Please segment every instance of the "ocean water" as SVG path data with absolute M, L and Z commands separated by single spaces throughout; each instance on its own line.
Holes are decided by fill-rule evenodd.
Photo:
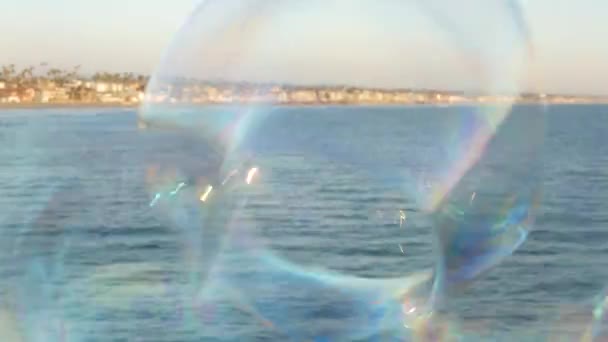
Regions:
M 211 153 L 204 144 L 186 139 L 175 141 L 144 135 L 137 130 L 135 111 L 126 109 L 72 109 L 0 110 L 0 194 L 0 260 L 2 303 L 0 337 L 18 333 L 33 341 L 242 341 L 305 340 L 293 335 L 286 338 L 260 322 L 256 314 L 229 305 L 193 315 L 182 279 L 184 239 L 152 210 L 145 180 L 151 160 L 193 169 L 203 167 L 174 153 L 177 148 L 191 149 L 188 156 Z M 398 151 L 397 160 L 420 154 L 433 139 L 432 127 L 451 114 L 452 108 L 428 107 L 394 108 L 283 108 L 282 117 L 258 129 L 265 132 L 257 142 L 256 150 L 270 155 L 303 147 L 308 154 L 290 155 L 272 165 L 273 177 L 280 180 L 273 187 L 274 200 L 260 194 L 251 211 L 277 254 L 298 264 L 321 267 L 360 277 L 399 277 L 433 266 L 431 226 L 422 220 L 402 235 L 394 216 L 383 216 L 384 209 L 403 204 L 390 181 L 367 182 L 339 169 L 345 163 L 357 164 L 372 154 L 391 155 Z M 457 297 L 457 313 L 475 329 L 487 331 L 487 340 L 547 340 L 548 336 L 576 334 L 589 322 L 591 299 L 608 284 L 608 144 L 608 106 L 561 106 L 547 106 L 544 137 L 543 202 L 534 229 L 521 249 Z M 306 305 L 319 308 L 306 324 L 338 324 L 339 313 L 331 309 L 332 299 L 319 296 Z M 358 154 L 324 153 L 324 137 L 369 147 Z M 287 297 L 282 291 L 275 301 L 299 300 L 297 290 Z M 332 156 L 320 169 L 310 156 Z M 525 115 L 526 106 L 516 108 L 520 115 Z M 416 217 L 415 209 L 407 214 Z

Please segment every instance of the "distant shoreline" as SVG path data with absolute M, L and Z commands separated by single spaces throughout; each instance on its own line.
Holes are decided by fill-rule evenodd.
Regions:
M 294 103 L 265 103 L 261 102 L 249 103 L 230 102 L 224 103 L 178 103 L 172 104 L 158 103 L 159 106 L 174 107 L 186 106 L 201 107 L 231 106 L 250 105 L 285 107 L 388 107 L 417 107 L 432 106 L 451 107 L 481 105 L 500 105 L 505 103 L 497 102 L 466 102 L 447 103 L 439 102 L 415 103 Z M 111 103 L 83 102 L 79 103 L 72 102 L 68 103 L 0 103 L 0 110 L 9 109 L 43 109 L 66 108 L 137 108 L 141 105 L 138 103 Z M 569 102 L 553 102 L 549 101 L 545 103 L 537 101 L 517 101 L 512 105 L 597 105 L 608 104 L 608 101 L 591 101 Z
M 136 108 L 140 105 L 135 103 L 134 104 L 108 103 L 86 103 L 88 102 L 76 103 L 73 102 L 69 103 L 0 103 L 0 110 L 5 109 L 42 109 L 65 108 Z

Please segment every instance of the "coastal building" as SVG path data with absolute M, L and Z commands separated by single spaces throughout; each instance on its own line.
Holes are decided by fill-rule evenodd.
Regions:
M 282 90 L 277 94 L 277 98 L 276 98 L 279 103 L 287 103 L 289 100 L 289 95 L 286 90 Z
M 67 88 L 76 88 L 82 85 L 83 83 L 83 81 L 78 79 L 73 79 L 75 80 L 71 80 L 63 85 Z
M 111 88 L 111 92 L 115 93 L 119 93 L 124 91 L 125 89 L 125 85 L 122 83 L 118 83 L 114 82 L 116 83 L 111 83 L 110 90 Z
M 398 92 L 393 93 L 392 96 L 393 94 L 392 102 L 395 103 L 407 103 L 410 101 L 410 97 L 408 93 L 406 92 L 396 91 Z
M 97 82 L 94 84 L 94 88 L 97 93 L 108 93 L 110 88 L 109 83 L 103 82 Z
M 97 94 L 94 89 L 86 87 L 86 86 L 83 82 L 83 84 L 77 87 L 70 90 L 70 94 L 69 95 L 70 99 L 75 101 L 90 102 L 95 102 L 97 99 Z
M 122 102 L 122 98 L 113 95 L 109 93 L 106 93 L 99 96 L 98 95 L 98 100 L 102 103 L 120 103 Z
M 55 82 L 51 80 L 45 79 L 39 79 L 37 83 L 37 88 L 42 89 L 50 90 L 54 90 L 57 86 Z
M 17 93 L 13 93 L 7 97 L 7 103 L 21 103 L 21 100 Z
M 415 96 L 415 102 L 418 103 L 426 103 L 427 101 L 427 96 L 423 94 L 419 94 Z
M 371 102 L 372 97 L 372 93 L 368 90 L 362 90 L 358 95 L 357 101 L 360 102 L 367 103 Z
M 204 86 L 202 92 L 203 90 L 203 94 L 206 95 L 207 100 L 211 102 L 216 102 L 218 101 L 219 93 L 218 89 L 214 87 L 210 86 Z
M 321 102 L 336 103 L 340 103 L 346 100 L 346 95 L 343 89 L 328 89 L 324 90 L 320 90 L 318 93 L 318 97 Z
M 125 97 L 124 101 L 127 103 L 140 103 L 143 99 L 143 93 L 131 93 Z
M 345 96 L 345 102 L 348 103 L 357 103 L 359 99 L 361 91 L 357 89 L 349 88 L 347 89 L 345 89 L 344 98 Z
M 124 87 L 126 91 L 139 91 L 142 85 L 140 83 L 136 82 L 128 82 L 124 84 Z
M 192 98 L 192 103 L 201 104 L 208 102 L 208 99 L 206 94 L 199 94 Z
M 36 92 L 36 91 L 34 88 L 30 87 L 23 89 L 19 95 L 20 95 L 20 98 L 21 102 L 33 102 L 35 98 Z
M 466 102 L 466 98 L 462 96 L 454 95 L 450 95 L 448 98 L 448 102 L 453 103 L 461 103 Z
M 2 89 L 4 90 L 0 90 L 0 103 L 16 104 L 21 103 L 21 99 L 17 92 L 18 91 L 12 90 Z
M 282 87 L 276 85 L 272 87 L 271 88 L 269 92 L 272 94 L 277 95 L 283 92 L 283 91 Z
M 35 89 L 28 87 L 29 88 L 20 87 L 18 88 L 17 87 L 10 89 L 0 89 L 0 103 L 12 103 L 10 104 L 19 103 L 28 103 L 32 102 L 35 98 Z
M 383 91 L 379 91 L 377 90 L 372 92 L 372 102 L 376 103 L 380 103 L 384 102 L 384 99 L 385 95 Z
M 217 102 L 223 103 L 232 102 L 234 95 L 233 96 L 233 92 L 231 89 L 227 89 L 223 91 L 222 91 L 218 99 L 219 101 Z
M 297 103 L 313 103 L 318 102 L 318 98 L 317 93 L 314 89 L 303 89 L 301 90 L 296 90 L 292 91 L 289 95 L 291 101 Z
M 95 91 L 99 93 L 118 93 L 123 91 L 125 87 L 125 85 L 121 83 L 113 82 L 96 82 L 94 86 Z
M 54 97 L 51 99 L 53 103 L 54 102 L 62 103 L 67 102 L 70 100 L 68 89 L 67 89 L 63 87 L 57 87 L 55 90 Z
M 40 103 L 49 103 L 54 97 L 54 93 L 56 93 L 52 90 L 46 89 L 38 89 L 35 94 L 34 101 Z

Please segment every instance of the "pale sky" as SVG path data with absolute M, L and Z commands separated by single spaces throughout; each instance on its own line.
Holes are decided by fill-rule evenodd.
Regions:
M 503 80 L 514 60 L 505 53 L 510 38 L 517 33 L 509 13 L 494 11 L 495 6 L 479 8 L 478 4 L 486 0 L 318 0 L 273 0 L 262 12 L 282 13 L 280 16 L 262 15 L 261 23 L 241 23 L 245 29 L 229 30 L 220 23 L 231 16 L 220 9 L 217 16 L 204 13 L 182 31 L 182 43 L 174 43 L 166 63 L 184 72 L 207 73 L 211 70 L 218 71 L 220 62 L 228 65 L 232 74 L 265 80 L 289 78 L 310 82 L 358 83 L 382 86 L 421 86 L 455 88 L 468 86 L 466 82 L 477 82 L 480 76 L 471 78 L 471 58 L 462 59 L 461 52 L 478 43 L 496 43 L 492 69 Z M 22 66 L 46 61 L 61 68 L 82 64 L 84 72 L 102 71 L 150 73 L 156 69 L 166 48 L 198 2 L 194 0 L 4 0 L 0 5 L 0 64 L 14 63 Z M 606 0 L 527 0 L 522 5 L 532 38 L 536 61 L 526 71 L 527 78 L 536 80 L 541 91 L 552 92 L 608 94 L 608 4 Z M 223 0 L 222 5 L 251 4 L 248 0 Z M 465 60 L 467 68 L 454 68 Z

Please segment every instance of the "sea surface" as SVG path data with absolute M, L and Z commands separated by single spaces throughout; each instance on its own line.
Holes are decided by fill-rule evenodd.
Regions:
M 441 140 L 439 124 L 457 120 L 457 107 L 388 107 L 283 108 L 246 127 L 248 131 L 229 136 L 229 143 L 243 141 L 250 154 L 260 158 L 259 181 L 246 207 L 215 204 L 211 212 L 196 211 L 180 216 L 163 206 L 151 205 L 156 188 L 150 186 L 151 172 L 162 170 L 183 176 L 184 182 L 213 179 L 209 159 L 229 155 L 214 148 L 204 136 L 154 135 L 138 129 L 135 109 L 0 109 L 0 317 L 0 340 L 63 341 L 314 341 L 305 331 L 359 330 L 366 322 L 341 319 L 341 300 L 350 296 L 321 275 L 325 272 L 376 279 L 406 276 L 434 266 L 432 227 L 412 200 L 422 189 L 400 185 L 400 164 L 415 169 L 417 158 L 428 158 L 434 142 Z M 522 130 L 522 135 L 541 137 L 527 140 L 542 150 L 543 198 L 534 227 L 523 246 L 490 272 L 482 276 L 455 299 L 456 312 L 466 324 L 454 332 L 473 340 L 548 340 L 560 334 L 570 340 L 590 324 L 594 299 L 608 284 L 608 106 L 592 105 L 544 106 L 544 128 L 538 131 Z M 220 255 L 221 228 L 237 216 L 256 225 L 258 232 L 247 231 L 237 246 L 248 258 L 240 261 L 242 270 L 251 276 L 221 278 Z M 313 285 L 287 263 L 317 269 Z M 316 341 L 348 341 L 351 337 L 339 333 L 322 335 Z M 370 310 L 357 292 L 348 310 Z M 534 106 L 515 107 L 516 115 L 533 115 Z M 276 272 L 276 279 L 257 276 L 256 269 L 271 275 Z M 502 161 L 504 167 L 517 164 L 517 158 Z M 372 334 L 359 340 L 386 340 Z M 305 314 L 289 305 L 293 302 L 305 308 Z M 260 261 L 271 252 L 275 261 Z M 207 241 L 196 245 L 201 232 Z M 266 243 L 252 240 L 257 233 Z M 266 298 L 261 305 L 257 296 Z

